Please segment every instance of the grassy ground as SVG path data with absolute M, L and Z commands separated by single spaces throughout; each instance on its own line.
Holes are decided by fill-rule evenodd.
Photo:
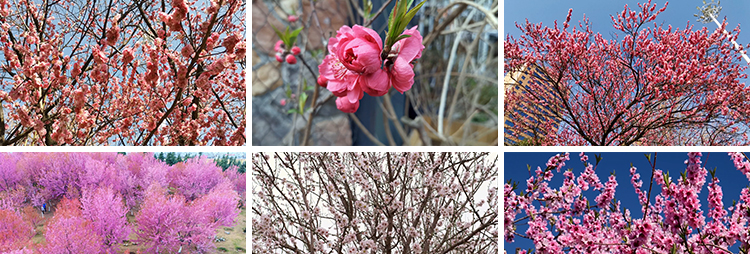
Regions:
M 246 210 L 244 207 L 236 219 L 236 223 L 234 227 L 222 227 L 218 229 L 216 235 L 221 238 L 225 238 L 225 241 L 218 242 L 214 242 L 217 253 L 246 253 Z M 44 226 L 53 215 L 48 212 L 35 228 L 37 233 L 32 239 L 32 241 L 42 247 L 45 243 L 44 233 L 47 231 Z M 145 247 L 137 244 L 137 235 L 133 231 L 129 237 L 130 241 L 123 242 L 120 247 L 120 253 L 135 253 L 139 250 L 144 250 Z M 128 221 L 133 222 L 133 216 L 128 216 Z

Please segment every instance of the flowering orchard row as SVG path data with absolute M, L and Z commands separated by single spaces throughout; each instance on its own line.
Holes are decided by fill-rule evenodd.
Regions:
M 484 153 L 295 153 L 272 154 L 262 153 L 253 155 L 253 253 L 498 253 L 497 165 L 496 158 Z
M 170 166 L 154 158 L 153 154 L 143 153 L 122 154 L 108 153 L 0 153 L 0 252 L 21 253 L 112 253 L 119 252 L 120 244 L 125 240 L 133 241 L 144 247 L 148 253 L 205 252 L 212 250 L 216 229 L 221 226 L 232 226 L 244 203 L 245 175 L 232 168 L 224 171 L 211 160 L 201 157 Z M 35 232 L 43 216 L 49 216 L 50 211 L 53 217 L 46 222 L 44 232 Z M 42 234 L 45 240 L 41 243 L 32 242 L 31 237 Z M 137 235 L 136 239 L 128 238 L 131 233 Z
M 567 153 L 551 157 L 544 168 L 538 167 L 526 181 L 526 187 L 520 190 L 517 183 L 507 182 L 504 187 L 504 236 L 506 242 L 514 242 L 517 237 L 531 239 L 537 253 L 718 253 L 747 253 L 750 249 L 750 187 L 741 188 L 738 201 L 726 206 L 722 200 L 724 195 L 716 169 L 708 171 L 702 164 L 701 153 L 689 153 L 685 170 L 673 178 L 668 172 L 657 169 L 656 157 L 647 156 L 651 173 L 646 186 L 637 169 L 631 165 L 629 170 L 630 182 L 635 191 L 635 198 L 642 217 L 638 219 L 614 197 L 618 183 L 613 173 L 603 182 L 595 171 L 601 158 L 597 156 L 595 163 L 590 163 L 587 155 L 581 153 L 580 159 L 586 169 L 577 177 L 571 169 L 564 172 L 562 186 L 554 188 L 549 184 L 557 170 L 558 174 L 570 159 Z M 735 168 L 750 180 L 750 163 L 742 153 L 729 153 Z M 707 182 L 707 207 L 703 209 L 699 196 Z M 583 193 L 587 191 L 596 191 L 595 199 Z M 525 231 L 518 230 L 520 225 L 528 224 Z M 527 253 L 526 249 L 517 252 Z

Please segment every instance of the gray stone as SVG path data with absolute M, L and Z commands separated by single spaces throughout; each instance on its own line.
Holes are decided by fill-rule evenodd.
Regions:
M 301 81 L 301 77 L 308 81 L 308 86 L 316 85 L 315 79 L 310 72 L 299 60 L 297 64 L 291 65 L 284 63 L 280 66 L 280 72 L 284 84 L 258 95 L 252 97 L 252 107 L 253 145 L 300 145 L 310 112 L 305 112 L 305 118 L 297 115 L 295 123 L 295 113 L 286 113 L 297 103 L 288 103 L 284 107 L 280 103 L 282 99 L 286 99 L 286 90 L 288 86 L 295 94 Z M 313 120 L 309 145 L 329 145 L 346 146 L 352 144 L 351 126 L 347 115 L 336 108 L 334 97 L 321 106 Z M 330 91 L 321 87 L 319 91 L 318 104 L 322 102 L 331 95 Z M 317 61 L 312 59 L 311 55 L 307 54 L 303 58 L 308 59 L 311 69 L 317 74 Z M 308 110 L 314 92 L 308 91 Z

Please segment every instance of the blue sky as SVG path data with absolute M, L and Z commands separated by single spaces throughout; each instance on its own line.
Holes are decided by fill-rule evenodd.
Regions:
M 629 169 L 631 164 L 636 167 L 643 183 L 642 189 L 647 190 L 652 171 L 644 153 L 587 153 L 590 162 L 595 163 L 595 154 L 600 154 L 602 159 L 595 171 L 604 184 L 611 172 L 615 172 L 618 183 L 615 195 L 616 199 L 621 201 L 624 208 L 631 209 L 631 215 L 635 218 L 642 218 L 641 210 L 630 179 Z M 733 200 L 738 200 L 741 189 L 748 186 L 748 180 L 740 171 L 736 169 L 727 153 L 703 153 L 701 160 L 705 168 L 709 170 L 716 168 L 716 176 L 719 180 L 724 193 L 723 200 L 725 207 L 731 205 Z M 517 188 L 522 190 L 526 188 L 526 181 L 537 167 L 544 167 L 549 158 L 558 153 L 504 153 L 504 183 L 510 180 L 519 183 Z M 680 178 L 680 172 L 684 172 L 686 167 L 684 163 L 688 158 L 687 153 L 650 153 L 652 161 L 656 155 L 656 168 L 668 173 L 673 180 Z M 571 168 L 577 178 L 584 169 L 578 152 L 570 152 L 570 158 L 563 170 Z M 517 236 L 512 244 L 503 240 L 505 250 L 509 253 L 515 253 L 516 246 L 525 249 L 533 248 L 533 242 Z M 706 211 L 708 192 L 707 187 L 710 178 L 700 192 L 701 209 Z M 562 169 L 560 174 L 554 171 L 555 175 L 550 183 L 550 188 L 559 188 L 563 183 Z M 590 190 L 583 193 L 591 202 L 600 192 Z M 517 232 L 524 233 L 527 227 L 519 224 Z M 652 191 L 652 198 L 661 191 L 654 185 L 656 189 Z M 738 251 L 738 245 L 735 245 L 732 251 Z M 527 169 L 527 165 L 531 167 L 531 174 Z
M 612 38 L 611 34 L 615 31 L 610 16 L 622 12 L 626 3 L 632 9 L 637 8 L 638 1 L 612 1 L 590 0 L 570 1 L 548 0 L 509 0 L 504 2 L 504 27 L 503 35 L 509 34 L 517 38 L 521 35 L 520 31 L 514 23 L 524 24 L 526 18 L 531 23 L 541 23 L 545 26 L 553 26 L 553 21 L 557 20 L 560 26 L 565 19 L 568 11 L 572 7 L 571 26 L 577 25 L 585 13 L 591 24 L 592 31 L 601 33 L 607 39 Z M 718 28 L 713 22 L 705 24 L 698 22 L 693 15 L 698 13 L 696 7 L 704 5 L 702 0 L 682 0 L 678 1 L 670 1 L 665 11 L 660 14 L 655 21 L 666 26 L 671 25 L 675 28 L 685 28 L 689 20 L 695 30 L 700 29 L 704 26 L 712 30 Z M 745 31 L 740 33 L 737 42 L 745 46 L 750 42 L 750 14 L 750 1 L 728 0 L 721 1 L 722 10 L 717 19 L 721 22 L 723 18 L 727 17 L 727 27 L 729 31 L 739 24 L 741 29 L 745 26 Z M 655 0 L 651 2 L 657 4 L 657 10 L 661 8 L 666 1 Z

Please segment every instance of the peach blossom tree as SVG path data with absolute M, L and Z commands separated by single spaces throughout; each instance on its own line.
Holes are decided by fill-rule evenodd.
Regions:
M 110 1 L 63 1 L 1 0 L 0 5 L 0 122 L 0 145 L 241 145 L 245 143 L 245 94 L 244 75 L 245 55 L 244 22 L 245 2 L 236 0 Z
M 498 253 L 497 161 L 486 153 L 297 153 L 270 154 L 262 153 L 253 155 L 254 202 L 252 207 L 253 217 L 253 248 L 260 253 Z
M 508 129 L 515 133 L 528 133 L 534 130 L 554 129 L 558 131 L 538 137 L 538 143 L 545 145 L 717 145 L 746 144 L 748 117 L 746 99 L 750 91 L 740 80 L 748 77 L 744 72 L 747 68 L 730 42 L 739 34 L 739 26 L 733 30 L 731 40 L 723 33 L 726 23 L 717 29 L 698 29 L 689 23 L 682 28 L 660 24 L 656 19 L 659 14 L 667 10 L 667 3 L 660 8 L 649 0 L 632 9 L 626 5 L 622 11 L 611 16 L 614 33 L 611 39 L 593 30 L 588 19 L 571 23 L 572 8 L 562 25 L 545 26 L 527 21 L 516 25 L 521 32 L 521 37 L 506 36 L 504 48 L 505 71 L 512 76 L 527 77 L 536 81 L 513 87 L 520 92 L 506 93 L 505 110 L 508 117 L 517 121 Z M 533 105 L 531 110 L 522 105 Z

